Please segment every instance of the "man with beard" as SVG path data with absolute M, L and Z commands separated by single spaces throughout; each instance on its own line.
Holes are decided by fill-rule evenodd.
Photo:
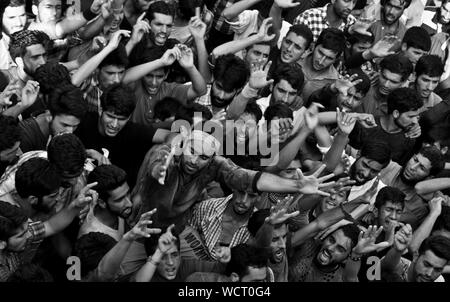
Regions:
M 415 230 L 428 214 L 428 207 L 423 199 L 431 199 L 429 194 L 449 187 L 449 178 L 438 178 L 426 180 L 428 178 L 436 175 L 444 169 L 444 161 L 441 152 L 434 146 L 420 148 L 418 153 L 413 155 L 406 163 L 403 167 L 397 163 L 391 162 L 389 166 L 384 169 L 380 175 L 380 179 L 387 185 L 395 187 L 399 189 L 406 195 L 405 202 L 405 209 L 401 221 L 410 224 Z
M 406 31 L 401 43 L 401 53 L 415 66 L 420 58 L 424 55 L 428 54 L 430 52 L 431 44 L 431 40 L 427 32 L 421 27 L 416 26 L 410 28 Z
M 142 14 L 148 10 L 153 1 L 149 0 L 121 0 L 122 3 L 123 1 L 124 18 L 120 26 L 121 29 L 128 30 L 132 30 L 138 19 Z
M 8 116 L 0 115 L 0 176 L 4 173 L 7 166 L 15 164 L 22 153 L 20 149 L 21 135 L 19 125 L 17 120 L 13 118 Z
M 300 23 L 304 24 L 310 28 L 313 34 L 313 42 L 314 44 L 324 29 L 331 28 L 336 28 L 343 31 L 346 28 L 355 22 L 355 18 L 350 14 L 356 3 L 356 0 L 332 0 L 331 3 L 319 8 L 313 8 L 305 11 L 294 20 L 294 24 L 298 24 Z
M 88 176 L 88 183 L 97 182 L 96 191 L 99 195 L 97 205 L 92 205 L 78 233 L 78 238 L 86 234 L 93 232 L 97 232 L 105 234 L 113 238 L 118 242 L 122 237 L 125 232 L 126 224 L 125 220 L 132 214 L 132 205 L 129 193 L 130 189 L 126 180 L 127 176 L 125 171 L 114 165 L 103 165 L 95 168 Z
M 450 2 L 447 0 L 443 0 L 440 7 L 437 8 L 432 6 L 426 7 L 422 15 L 422 27 L 431 35 L 429 36 L 442 32 L 446 33 L 450 27 Z

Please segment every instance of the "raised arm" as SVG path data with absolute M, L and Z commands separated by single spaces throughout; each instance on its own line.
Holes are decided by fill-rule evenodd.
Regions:
M 412 230 L 411 225 L 407 224 L 402 226 L 402 228 L 398 231 L 396 233 L 394 237 L 394 243 L 386 255 L 381 261 L 381 271 L 385 271 L 394 272 L 398 266 L 400 262 L 401 257 L 407 250 L 412 238 Z
M 150 33 L 151 29 L 149 24 L 146 19 L 145 21 L 144 18 L 146 13 L 144 12 L 137 20 L 136 24 L 133 27 L 132 33 L 130 39 L 126 45 L 126 51 L 128 56 L 129 56 L 136 45 L 141 41 L 145 34 L 146 34 Z
M 206 49 L 205 42 L 205 37 L 207 26 L 199 17 L 196 16 L 191 18 L 189 22 L 189 30 L 194 39 L 196 50 L 197 48 L 198 69 L 201 74 L 207 83 L 211 83 L 212 79 L 211 73 L 208 61 L 208 53 Z
M 112 13 L 123 13 L 123 10 L 115 11 L 111 9 L 111 5 L 109 2 L 105 2 L 101 7 L 101 14 L 97 17 L 91 22 L 89 22 L 77 32 L 82 40 L 89 40 L 101 33 L 103 29 L 106 24 L 106 22 Z
M 294 4 L 293 0 L 275 0 L 270 10 L 269 15 L 273 20 L 273 32 L 275 33 L 276 37 L 275 41 L 278 41 L 279 38 L 283 20 L 282 15 L 283 9 L 289 9 L 297 6 L 300 5 L 300 2 L 295 2 Z
M 236 18 L 239 14 L 256 4 L 264 0 L 242 0 L 240 1 L 235 3 L 230 6 L 225 8 L 222 13 L 222 15 L 226 20 L 231 21 Z
M 188 100 L 192 100 L 207 93 L 206 83 L 204 79 L 200 73 L 197 69 L 194 64 L 194 56 L 192 50 L 188 47 L 184 45 L 179 45 L 181 55 L 178 61 L 181 67 L 185 70 L 189 77 L 192 83 L 187 92 L 187 96 Z
M 422 196 L 422 197 L 426 197 L 423 195 L 426 195 L 449 188 L 450 188 L 450 178 L 435 178 L 433 179 L 425 180 L 418 183 L 415 186 L 416 193 Z

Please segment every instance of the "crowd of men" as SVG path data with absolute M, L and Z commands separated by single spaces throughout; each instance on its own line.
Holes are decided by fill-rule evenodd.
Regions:
M 450 276 L 450 0 L 204 0 L 1 0 L 0 90 L 0 282 L 55 281 L 118 282 L 445 282 Z

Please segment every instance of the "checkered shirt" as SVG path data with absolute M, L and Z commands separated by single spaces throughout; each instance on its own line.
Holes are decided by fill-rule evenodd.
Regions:
M 225 34 L 231 35 L 233 32 L 230 27 L 230 25 L 222 15 L 223 10 L 237 2 L 242 1 L 240 0 L 218 0 L 213 8 L 212 12 L 213 12 L 214 16 L 213 25 L 215 29 Z

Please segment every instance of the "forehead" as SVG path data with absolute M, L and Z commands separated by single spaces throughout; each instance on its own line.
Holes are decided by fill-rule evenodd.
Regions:
M 43 0 L 38 4 L 41 5 L 61 5 L 61 0 Z
M 33 44 L 35 45 L 31 45 L 27 47 L 26 46 L 27 53 L 26 51 L 26 55 L 33 56 L 44 54 L 46 53 L 45 49 L 42 44 Z
M 101 68 L 101 72 L 102 71 L 110 73 L 121 72 L 125 71 L 125 67 L 124 66 L 112 65 L 106 65 Z
M 417 160 L 424 166 L 429 169 L 431 168 L 431 161 L 427 158 L 421 154 L 420 153 L 416 155 Z
M 286 236 L 287 232 L 287 228 L 286 224 L 283 224 L 279 227 L 274 229 L 273 232 L 273 238 L 277 238 Z
M 390 5 L 394 6 L 403 7 L 405 4 L 405 0 L 387 0 L 385 5 Z
M 403 205 L 400 203 L 394 203 L 391 201 L 386 201 L 386 203 L 381 207 L 389 208 L 393 208 L 397 210 L 403 210 Z
M 289 92 L 297 92 L 297 90 L 292 87 L 290 83 L 286 80 L 285 79 L 281 79 L 276 85 L 277 88 L 280 88 Z
M 4 15 L 7 17 L 13 17 L 23 15 L 25 14 L 25 5 L 20 6 L 14 7 L 9 6 L 5 8 Z
M 271 47 L 269 45 L 259 44 L 254 44 L 251 49 L 251 51 L 258 51 L 262 53 L 269 54 L 270 52 Z
M 383 166 L 378 162 L 374 160 L 372 160 L 366 157 L 361 157 L 360 160 L 360 162 L 365 164 L 369 166 L 371 169 L 376 170 L 382 170 Z
M 159 13 L 154 13 L 154 17 L 151 23 L 157 23 L 168 24 L 172 24 L 173 20 L 173 18 L 172 16 Z
M 422 261 L 426 261 L 431 264 L 434 268 L 442 268 L 447 264 L 447 260 L 439 257 L 432 251 L 430 250 L 426 250 L 425 253 L 420 256 L 420 258 Z
M 152 71 L 145 76 L 149 77 L 151 76 L 156 77 L 163 77 L 165 74 L 165 70 L 162 68 Z
M 340 229 L 338 229 L 330 235 L 334 237 L 336 241 L 336 244 L 343 246 L 346 250 L 350 249 L 351 245 L 351 240 L 349 237 L 345 236 L 344 232 Z
M 245 112 L 243 113 L 239 116 L 240 121 L 241 120 L 246 121 L 252 120 L 256 120 L 256 117 L 251 113 Z
M 73 125 L 77 125 L 81 122 L 80 121 L 77 117 L 71 115 L 63 114 L 59 114 L 55 116 L 55 120 L 60 123 L 68 124 Z
M 112 111 L 105 111 L 102 113 L 104 113 L 108 116 L 112 118 L 123 119 L 127 119 L 128 117 L 129 116 L 118 115 L 116 114 Z
M 323 54 L 328 57 L 334 58 L 338 55 L 337 54 L 335 51 L 328 49 L 324 48 L 322 45 L 317 45 L 316 48 L 317 51 L 322 53 Z
M 402 76 L 400 74 L 394 73 L 385 68 L 385 69 L 382 70 L 380 74 L 385 78 L 389 80 L 394 81 L 400 82 L 402 80 Z
M 422 74 L 417 77 L 417 80 L 430 81 L 438 81 L 440 80 L 440 76 L 430 76 L 426 74 Z
M 120 186 L 113 190 L 112 190 L 109 192 L 111 201 L 112 200 L 115 200 L 121 198 L 123 198 L 129 191 L 129 187 L 127 183 L 125 182 Z
M 287 39 L 298 45 L 303 46 L 307 45 L 306 44 L 306 39 L 304 37 L 293 32 L 289 32 L 286 36 L 286 40 Z

